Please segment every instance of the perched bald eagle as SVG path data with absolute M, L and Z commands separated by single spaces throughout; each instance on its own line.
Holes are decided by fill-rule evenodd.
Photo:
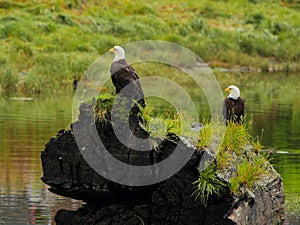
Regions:
M 244 99 L 240 97 L 240 91 L 238 87 L 234 85 L 230 85 L 229 87 L 224 90 L 227 92 L 229 92 L 229 94 L 227 98 L 226 97 L 223 103 L 223 116 L 226 121 L 226 124 L 228 124 L 228 122 L 241 123 L 243 122 L 244 114 Z
M 131 98 L 135 100 L 143 107 L 145 107 L 144 95 L 139 79 L 139 77 L 136 72 L 127 62 L 125 58 L 125 51 L 122 47 L 118 46 L 114 46 L 114 47 L 110 49 L 110 52 L 113 52 L 115 55 L 113 62 L 112 62 L 110 71 L 111 75 L 112 81 L 116 89 L 116 93 L 118 94 L 120 93 L 126 97 Z M 122 93 L 122 89 L 129 84 L 133 85 L 129 88 L 131 89 L 124 89 Z

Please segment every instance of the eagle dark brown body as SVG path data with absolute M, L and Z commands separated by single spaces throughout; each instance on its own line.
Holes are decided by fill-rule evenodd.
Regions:
M 243 122 L 244 114 L 244 102 L 245 102 L 243 98 L 239 97 L 236 99 L 231 98 L 227 97 L 224 101 L 223 108 L 223 116 L 226 121 L 226 125 L 228 122 L 228 121 L 236 123 L 241 123 Z
M 115 61 L 112 63 L 110 71 L 112 80 L 113 83 L 116 88 L 116 93 L 118 94 L 121 92 L 122 95 L 135 99 L 142 107 L 145 107 L 144 95 L 143 92 L 140 81 L 139 82 L 139 77 L 134 69 L 127 63 L 125 59 Z M 130 84 L 129 88 L 125 88 L 125 87 Z

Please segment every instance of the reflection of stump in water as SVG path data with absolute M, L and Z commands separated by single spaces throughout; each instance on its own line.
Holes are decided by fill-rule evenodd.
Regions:
M 72 131 L 61 130 L 56 138 L 50 139 L 41 155 L 44 175 L 41 179 L 50 186 L 50 191 L 56 194 L 82 200 L 88 203 L 75 211 L 61 210 L 57 212 L 55 219 L 57 225 L 101 224 L 106 225 L 151 225 L 210 225 L 217 224 L 221 225 L 234 224 L 280 224 L 284 219 L 284 196 L 281 177 L 273 168 L 264 181 L 260 179 L 259 184 L 254 186 L 253 194 L 246 194 L 234 199 L 227 189 L 220 199 L 211 195 L 206 208 L 192 196 L 194 190 L 193 183 L 198 177 L 197 167 L 202 156 L 196 150 L 191 158 L 180 171 L 168 179 L 155 185 L 136 187 L 131 187 L 115 183 L 101 176 L 86 163 L 78 148 Z M 138 151 L 131 148 L 128 154 L 128 147 L 119 142 L 114 133 L 108 114 L 106 120 L 96 121 L 97 131 L 105 148 L 117 159 L 123 162 L 138 166 L 149 165 L 160 162 L 169 156 L 181 141 L 176 135 L 171 135 L 160 143 L 155 151 Z M 89 112 L 94 107 L 89 104 L 81 104 L 79 121 L 72 125 L 86 127 L 82 130 L 88 132 L 94 121 Z M 79 137 L 85 141 L 87 147 L 84 151 L 90 150 L 97 151 L 97 142 L 86 133 L 79 133 Z M 133 117 L 130 121 L 136 125 L 136 137 L 148 138 L 148 133 L 141 129 L 138 124 L 138 118 Z M 182 150 L 195 151 L 184 144 Z M 98 163 L 106 163 L 104 158 Z M 228 173 L 219 176 L 228 177 Z

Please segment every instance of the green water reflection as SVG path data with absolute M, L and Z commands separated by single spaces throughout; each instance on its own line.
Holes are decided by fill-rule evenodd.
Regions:
M 53 217 L 59 208 L 75 209 L 82 203 L 77 201 L 61 197 L 51 194 L 40 180 L 42 174 L 40 158 L 40 151 L 44 149 L 44 144 L 59 130 L 67 127 L 71 121 L 72 115 L 73 92 L 58 96 L 49 96 L 35 97 L 33 101 L 22 101 L 0 98 L 0 220 L 6 224 L 54 224 Z M 254 136 L 259 136 L 263 133 L 262 143 L 266 146 L 274 147 L 278 152 L 272 156 L 274 164 L 283 177 L 286 193 L 291 196 L 300 196 L 300 107 L 299 92 L 300 76 L 296 74 L 231 74 L 221 73 L 216 75 L 222 89 L 231 84 L 237 84 L 241 89 L 242 96 L 246 98 L 246 111 L 248 119 L 253 119 L 252 131 Z M 201 90 L 193 92 L 193 99 L 199 99 L 196 104 L 200 113 L 204 118 L 209 116 L 208 106 Z M 187 89 L 195 86 L 187 84 Z

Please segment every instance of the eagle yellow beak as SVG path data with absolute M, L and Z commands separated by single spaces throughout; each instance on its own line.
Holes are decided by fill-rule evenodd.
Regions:
M 108 51 L 110 52 L 114 52 L 115 50 L 116 49 L 112 48 Z
M 231 89 L 227 88 L 226 87 L 225 92 L 230 92 L 230 90 Z

